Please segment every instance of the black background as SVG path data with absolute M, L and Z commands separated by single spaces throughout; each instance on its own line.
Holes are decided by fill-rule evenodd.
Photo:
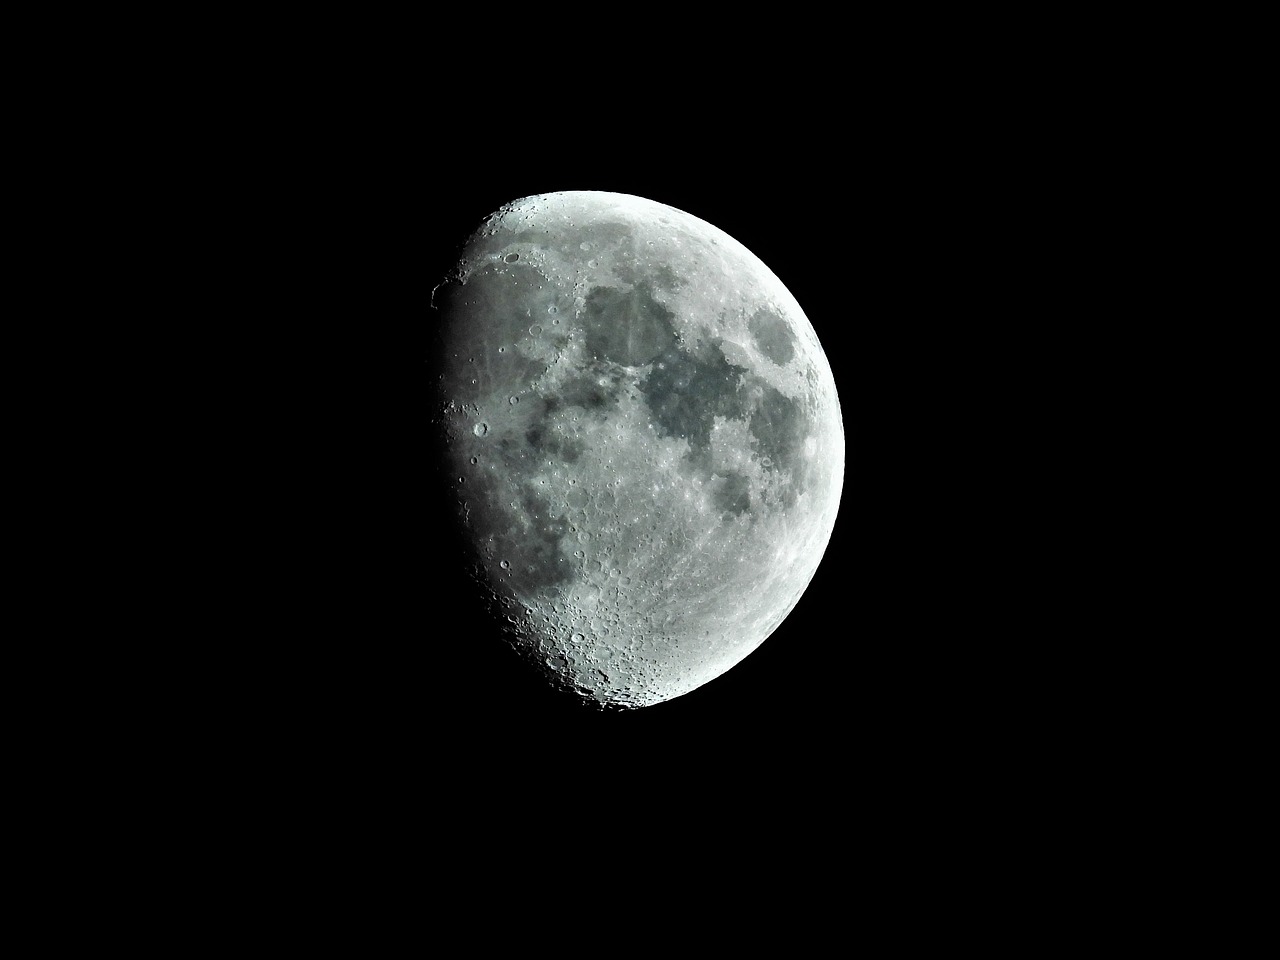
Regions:
M 1092 574 L 1059 549 L 1071 491 L 1045 481 L 1070 467 L 1061 431 L 1035 387 L 1059 341 L 1076 335 L 1058 276 L 1045 276 L 1040 236 L 1026 221 L 1053 219 L 1049 184 L 1017 177 L 1017 150 L 914 109 L 870 123 L 867 100 L 814 113 L 782 108 L 721 120 L 712 104 L 693 102 L 681 126 L 665 115 L 605 123 L 507 102 L 498 94 L 420 113 L 371 109 L 367 133 L 345 131 L 286 162 L 263 188 L 281 230 L 266 220 L 252 269 L 280 274 L 282 260 L 298 266 L 254 312 L 235 352 L 285 328 L 264 366 L 261 393 L 241 398 L 240 369 L 231 367 L 213 400 L 242 399 L 254 429 L 228 431 L 233 456 L 216 465 L 215 521 L 250 515 L 215 583 L 230 599 L 194 673 L 217 693 L 210 728 L 238 725 L 262 769 L 280 776 L 300 761 L 334 781 L 315 790 L 354 797 L 352 816 L 394 831 L 419 816 L 431 843 L 449 844 L 453 825 L 468 823 L 463 846 L 484 832 L 535 836 L 583 863 L 629 848 L 663 841 L 630 828 L 663 816 L 720 839 L 736 816 L 784 823 L 786 837 L 851 858 L 869 835 L 895 849 L 902 831 L 967 836 L 970 810 L 1026 789 L 1028 759 L 1053 755 L 1054 736 L 1077 725 L 1089 702 L 1060 707 L 1073 670 L 1103 662 L 1077 641 L 1090 625 L 1072 621 L 1074 597 L 1095 591 Z M 631 193 L 686 211 L 733 235 L 780 277 L 812 323 L 836 378 L 846 436 L 845 482 L 834 534 L 813 580 L 785 622 L 738 666 L 681 698 L 631 712 L 598 712 L 555 695 L 524 669 L 483 615 L 460 566 L 444 493 L 430 479 L 438 457 L 429 425 L 430 295 L 483 217 L 516 198 L 565 189 Z M 297 233 L 312 234 L 301 255 L 289 256 Z M 237 302 L 209 329 L 222 335 Z M 602 845 L 581 844 L 596 829 Z
M 304 844 L 316 863 L 330 858 L 335 827 L 356 847 L 386 850 L 414 889 L 443 880 L 469 899 L 553 887 L 556 917 L 581 909 L 612 872 L 657 865 L 669 880 L 719 841 L 742 851 L 753 903 L 797 879 L 832 891 L 813 911 L 861 921 L 864 889 L 893 891 L 893 875 L 932 883 L 951 843 L 972 844 L 949 864 L 960 875 L 987 858 L 989 827 L 1039 820 L 1006 833 L 1027 857 L 1069 817 L 1041 813 L 1043 797 L 1069 796 L 1071 763 L 1096 756 L 1076 735 L 1099 709 L 1098 680 L 1116 672 L 1111 632 L 1142 627 L 1106 618 L 1096 601 L 1124 590 L 1123 558 L 1081 559 L 1115 550 L 1084 523 L 1081 492 L 1107 490 L 1115 460 L 1090 442 L 1076 412 L 1098 378 L 1083 360 L 1111 354 L 1108 311 L 1080 296 L 1090 276 L 1124 261 L 1097 254 L 1103 216 L 1070 233 L 1090 185 L 1080 166 L 1106 168 L 1107 150 L 1053 164 L 1071 138 L 1036 96 L 1002 100 L 1023 78 L 994 70 L 988 91 L 910 58 L 867 61 L 880 36 L 834 27 L 832 52 L 796 45 L 796 60 L 821 60 L 826 75 L 786 85 L 791 67 L 744 46 L 742 69 L 694 82 L 683 59 L 655 47 L 640 61 L 610 61 L 611 48 L 531 47 L 513 22 L 485 27 L 511 36 L 460 68 L 439 56 L 459 37 L 446 27 L 400 64 L 412 77 L 359 82 L 339 46 L 316 52 L 342 68 L 323 98 L 302 74 L 295 93 L 264 103 L 257 130 L 179 192 L 212 196 L 209 219 L 234 228 L 208 259 L 214 278 L 183 293 L 222 293 L 218 313 L 197 335 L 225 349 L 207 394 L 216 450 L 202 436 L 188 472 L 209 482 L 172 516 L 175 529 L 197 514 L 212 568 L 193 572 L 174 554 L 154 558 L 201 591 L 183 613 L 207 624 L 208 642 L 166 637 L 160 683 L 177 710 L 139 712 L 146 728 L 169 728 L 194 689 L 210 691 L 193 706 L 234 776 L 231 803 L 259 820 L 272 783 L 290 783 L 267 830 L 305 822 Z M 429 480 L 435 455 L 428 424 L 429 295 L 483 216 L 521 196 L 582 188 L 636 194 L 697 215 L 741 241 L 783 280 L 816 330 L 837 381 L 846 437 L 845 485 L 832 543 L 796 609 L 758 649 L 722 676 L 671 702 L 625 713 L 599 713 L 559 699 L 526 674 L 482 616 L 455 557 L 442 493 Z M 531 837 L 541 849 L 526 861 L 537 882 L 515 884 L 483 850 L 490 837 Z M 766 832 L 825 867 L 778 875 L 757 851 Z M 468 885 L 439 865 L 451 845 L 476 872 Z M 183 733 L 168 753 L 208 764 Z M 890 870 L 866 869 L 861 856 L 874 848 Z M 944 900 L 971 880 L 943 875 Z M 262 289 L 232 282 L 242 274 L 273 281 Z M 1107 785 L 1079 806 L 1105 809 Z M 588 884 L 558 882 L 565 867 Z
M 174 758 L 196 758 L 192 793 L 219 796 L 213 824 L 237 808 L 266 828 L 264 849 L 292 829 L 313 863 L 330 866 L 339 841 L 388 855 L 408 894 L 444 882 L 461 900 L 554 888 L 554 917 L 581 910 L 613 873 L 658 866 L 665 884 L 621 912 L 647 921 L 671 878 L 702 882 L 708 847 L 734 846 L 746 862 L 739 888 L 756 902 L 795 881 L 829 890 L 809 911 L 862 922 L 867 888 L 893 895 L 901 877 L 911 929 L 936 923 L 916 907 L 918 885 L 938 882 L 949 901 L 989 857 L 991 824 L 1040 865 L 1037 842 L 1077 816 L 1040 813 L 1043 798 L 1070 795 L 1062 771 L 1090 751 L 1068 741 L 1098 706 L 1097 681 L 1115 667 L 1106 632 L 1131 627 L 1072 607 L 1124 585 L 1063 550 L 1078 489 L 1105 486 L 1111 463 L 1050 413 L 1089 393 L 1087 370 L 1036 389 L 1062 344 L 1085 339 L 1088 353 L 1107 354 L 1106 328 L 1069 297 L 1099 258 L 1063 231 L 1075 170 L 1038 161 L 1059 151 L 1060 129 L 1028 137 L 1036 97 L 990 110 L 997 99 L 906 59 L 874 70 L 859 55 L 881 38 L 834 28 L 828 76 L 789 88 L 776 82 L 791 67 L 745 50 L 742 71 L 686 83 L 687 59 L 611 62 L 603 45 L 588 60 L 512 39 L 459 70 L 438 56 L 457 34 L 438 30 L 404 65 L 428 80 L 359 84 L 347 68 L 323 99 L 300 74 L 315 121 L 294 145 L 299 93 L 263 106 L 263 131 L 182 191 L 226 199 L 235 240 L 217 246 L 213 273 L 274 279 L 267 292 L 237 288 L 198 335 L 227 346 L 209 395 L 216 451 L 203 440 L 188 472 L 210 482 L 172 515 L 177 529 L 195 512 L 213 561 L 207 573 L 159 551 L 154 559 L 201 589 L 182 614 L 208 624 L 208 641 L 166 636 L 161 656 L 146 659 L 174 709 L 138 711 L 145 731 L 170 729 L 184 707 L 198 714 L 218 755 L 202 755 L 182 729 L 154 766 L 166 776 Z M 818 333 L 838 385 L 846 438 L 845 482 L 838 522 L 818 573 L 788 619 L 751 655 L 719 678 L 674 701 L 627 713 L 599 713 L 556 697 L 526 674 L 482 616 L 455 557 L 444 500 L 429 478 L 435 454 L 426 417 L 430 293 L 482 217 L 522 195 L 581 189 L 634 193 L 701 217 L 741 241 L 783 280 Z M 511 884 L 508 858 L 490 859 L 486 840 L 530 837 L 532 882 Z M 822 868 L 777 873 L 759 845 L 767 833 Z M 124 620 L 93 636 L 111 657 Z M 1108 784 L 1075 806 L 1106 809 Z M 676 78 L 674 93 L 649 86 L 653 74 Z M 1003 92 L 1021 83 L 1013 72 L 992 84 Z M 205 773 L 219 759 L 234 777 Z M 363 887 L 368 870 L 341 878 Z M 342 64 L 343 48 L 319 54 Z
M 306 312 L 284 296 L 253 331 L 285 325 L 288 379 L 264 369 L 272 404 L 252 403 L 258 446 L 244 449 L 235 485 L 256 497 L 253 561 L 268 572 L 255 579 L 251 599 L 281 593 L 273 619 L 254 620 L 243 641 L 262 700 L 292 723 L 324 723 L 311 744 L 374 770 L 455 783 L 590 791 L 610 771 L 618 784 L 703 777 L 802 785 L 801 796 L 832 790 L 855 768 L 884 782 L 913 768 L 973 777 L 978 756 L 1025 756 L 1037 706 L 1061 690 L 1071 592 L 1088 589 L 1086 574 L 1046 568 L 1044 528 L 1069 502 L 1043 482 L 1065 466 L 1041 442 L 1052 434 L 1033 388 L 1062 324 L 1052 283 L 1036 282 L 1037 242 L 1020 224 L 1025 198 L 1003 169 L 968 163 L 944 128 L 902 138 L 886 123 L 865 136 L 858 115 L 816 126 L 790 115 L 770 116 L 770 134 L 744 137 L 741 123 L 689 123 L 654 140 L 613 128 L 607 138 L 533 118 L 505 131 L 469 113 L 445 113 L 401 137 L 369 135 L 318 178 L 280 177 L 303 191 L 283 214 L 305 211 L 315 239 L 291 286 L 320 293 Z M 482 218 L 520 196 L 583 189 L 631 193 L 687 211 L 737 238 L 781 278 L 814 326 L 837 383 L 846 439 L 845 479 L 837 523 L 816 575 L 789 617 L 758 649 L 717 679 L 668 703 L 623 713 L 597 712 L 555 696 L 524 669 L 483 616 L 457 558 L 445 495 L 430 479 L 438 460 L 428 423 L 432 292 Z

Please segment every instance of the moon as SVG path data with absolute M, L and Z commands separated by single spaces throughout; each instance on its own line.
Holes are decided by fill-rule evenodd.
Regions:
M 594 191 L 571 191 L 524 197 L 492 213 L 466 243 L 453 270 L 432 292 L 431 440 L 450 487 L 446 515 L 466 547 L 466 561 L 509 645 L 553 685 L 601 708 L 632 709 L 677 698 L 725 673 L 762 644 L 794 608 L 818 569 L 834 528 L 843 483 L 845 440 L 835 379 L 815 332 L 795 298 L 763 262 L 721 229 L 673 207 L 631 195 Z M 810 670 L 807 653 L 797 652 L 797 671 Z

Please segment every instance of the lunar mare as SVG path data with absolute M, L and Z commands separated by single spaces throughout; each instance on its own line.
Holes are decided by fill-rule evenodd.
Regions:
M 720 229 L 669 206 L 629 195 L 586 191 L 524 197 L 493 213 L 469 240 L 454 271 L 432 292 L 437 355 L 432 414 L 451 485 L 455 521 L 471 553 L 473 567 L 511 644 L 554 684 L 604 707 L 643 707 L 679 696 L 724 673 L 758 647 L 793 609 L 819 565 L 833 531 L 843 481 L 844 434 L 834 378 L 814 330 L 793 296 L 761 261 Z

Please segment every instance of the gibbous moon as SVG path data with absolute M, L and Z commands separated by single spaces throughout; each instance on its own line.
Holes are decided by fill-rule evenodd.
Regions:
M 809 585 L 832 535 L 843 482 L 845 441 L 835 381 L 816 334 L 796 300 L 764 263 L 722 230 L 672 207 L 630 195 L 587 191 L 525 197 L 498 209 L 469 239 L 456 266 L 432 294 L 435 363 L 430 418 L 452 491 L 449 516 L 470 552 L 471 568 L 510 644 L 554 684 L 604 708 L 636 708 L 676 698 L 723 674 L 757 648 L 783 621 Z M 810 672 L 809 651 L 796 651 L 797 672 Z

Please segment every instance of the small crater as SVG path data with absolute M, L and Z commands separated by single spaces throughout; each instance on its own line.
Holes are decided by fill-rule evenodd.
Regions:
M 475 425 L 472 432 L 478 437 L 482 437 L 486 435 L 489 429 L 487 423 L 482 422 Z

